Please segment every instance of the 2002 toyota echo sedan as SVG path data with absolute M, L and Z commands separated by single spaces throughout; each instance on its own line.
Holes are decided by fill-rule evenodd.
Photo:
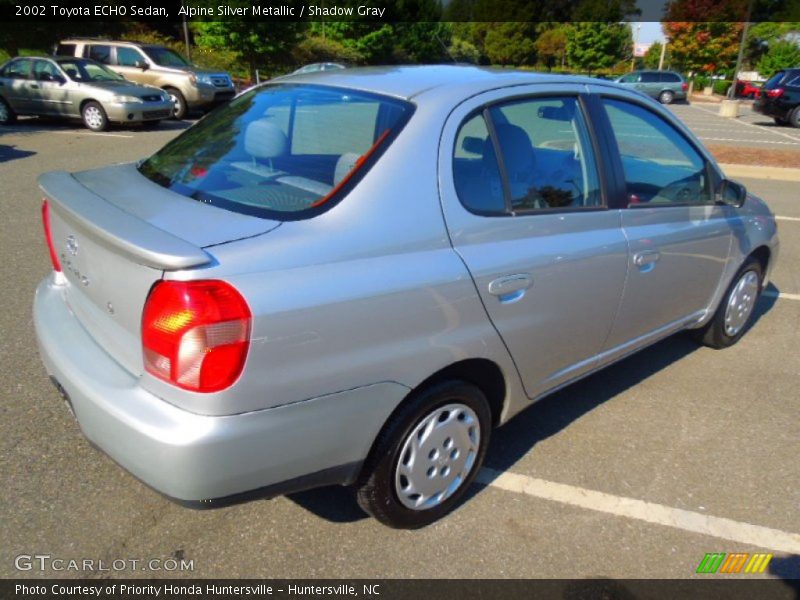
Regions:
M 355 484 L 359 505 L 388 526 L 415 528 L 439 519 L 460 501 L 484 459 L 492 429 L 543 396 L 680 330 L 691 329 L 704 344 L 721 349 L 740 340 L 779 251 L 775 221 L 765 203 L 726 178 L 696 138 L 666 110 L 642 95 L 599 80 L 450 66 L 350 69 L 288 77 L 243 93 L 143 161 L 76 173 L 52 172 L 41 176 L 44 227 L 54 270 L 39 286 L 35 300 L 35 324 L 44 364 L 72 407 L 85 435 L 138 478 L 170 497 L 196 506 L 230 502 L 255 489 L 265 496 L 334 483 Z

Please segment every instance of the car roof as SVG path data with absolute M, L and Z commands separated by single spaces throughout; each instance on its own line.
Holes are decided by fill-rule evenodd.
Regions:
M 103 38 L 70 38 L 59 41 L 58 44 L 73 44 L 77 43 L 92 44 L 107 44 L 122 45 L 135 46 L 152 45 L 150 44 L 144 44 L 140 42 L 131 40 L 115 40 Z
M 411 99 L 424 93 L 444 90 L 464 97 L 499 88 L 517 85 L 544 83 L 559 83 L 602 84 L 601 80 L 589 77 L 573 76 L 466 65 L 429 65 L 423 66 L 396 66 L 367 67 L 340 69 L 286 75 L 271 81 L 278 82 L 320 84 L 394 96 L 403 99 Z

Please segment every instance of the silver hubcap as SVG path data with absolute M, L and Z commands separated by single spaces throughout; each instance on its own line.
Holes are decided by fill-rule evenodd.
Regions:
M 9 119 L 9 112 L 5 104 L 1 102 L 0 103 L 0 122 L 4 123 L 5 122 Z
M 455 403 L 439 407 L 424 418 L 413 430 L 403 444 L 395 471 L 395 488 L 400 502 L 408 508 L 415 510 L 429 509 L 442 503 L 459 489 L 474 467 L 480 442 L 480 426 L 476 414 L 464 404 Z
M 174 94 L 170 94 L 170 98 L 174 106 L 174 110 L 176 113 L 180 111 L 182 107 L 181 106 L 179 98 Z
M 738 334 L 745 325 L 753 310 L 758 296 L 759 286 L 759 279 L 757 274 L 753 271 L 746 271 L 736 284 L 729 295 L 725 315 L 725 332 L 728 336 L 732 337 Z
M 85 121 L 88 126 L 93 129 L 100 128 L 103 123 L 103 117 L 99 109 L 94 106 L 90 106 L 85 109 L 84 114 Z

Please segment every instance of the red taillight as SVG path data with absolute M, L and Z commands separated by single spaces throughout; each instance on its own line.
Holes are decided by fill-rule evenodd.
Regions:
M 684 82 L 681 86 L 682 91 L 687 91 L 688 89 L 688 84 Z
M 42 203 L 41 210 L 44 233 L 50 256 L 51 261 L 53 268 L 56 272 L 61 272 L 61 266 L 53 243 L 50 220 L 49 204 L 45 198 Z
M 777 98 L 783 95 L 785 89 L 781 88 L 774 88 L 776 89 L 767 90 L 766 93 L 767 97 L 772 98 Z
M 234 383 L 242 372 L 249 346 L 252 313 L 241 294 L 227 282 L 215 280 L 186 281 L 161 281 L 154 286 L 145 304 L 142 322 L 142 340 L 145 368 L 151 374 L 184 389 L 200 392 L 215 392 L 228 387 Z

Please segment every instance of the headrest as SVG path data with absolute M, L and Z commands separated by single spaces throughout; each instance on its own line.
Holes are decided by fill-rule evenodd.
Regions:
M 288 149 L 288 140 L 286 135 L 278 126 L 266 119 L 260 119 L 250 123 L 245 132 L 245 151 L 250 155 L 256 158 L 261 158 L 265 159 L 277 157 L 285 154 Z
M 499 123 L 494 126 L 502 152 L 506 169 L 510 175 L 523 171 L 528 171 L 532 169 L 534 156 L 532 143 L 526 132 L 521 127 L 506 123 Z M 484 160 L 496 160 L 493 144 L 487 140 L 485 147 Z
M 334 180 L 333 182 L 334 186 L 339 184 L 349 172 L 353 170 L 360 156 L 355 153 L 350 152 L 341 155 L 336 164 L 334 175 Z

